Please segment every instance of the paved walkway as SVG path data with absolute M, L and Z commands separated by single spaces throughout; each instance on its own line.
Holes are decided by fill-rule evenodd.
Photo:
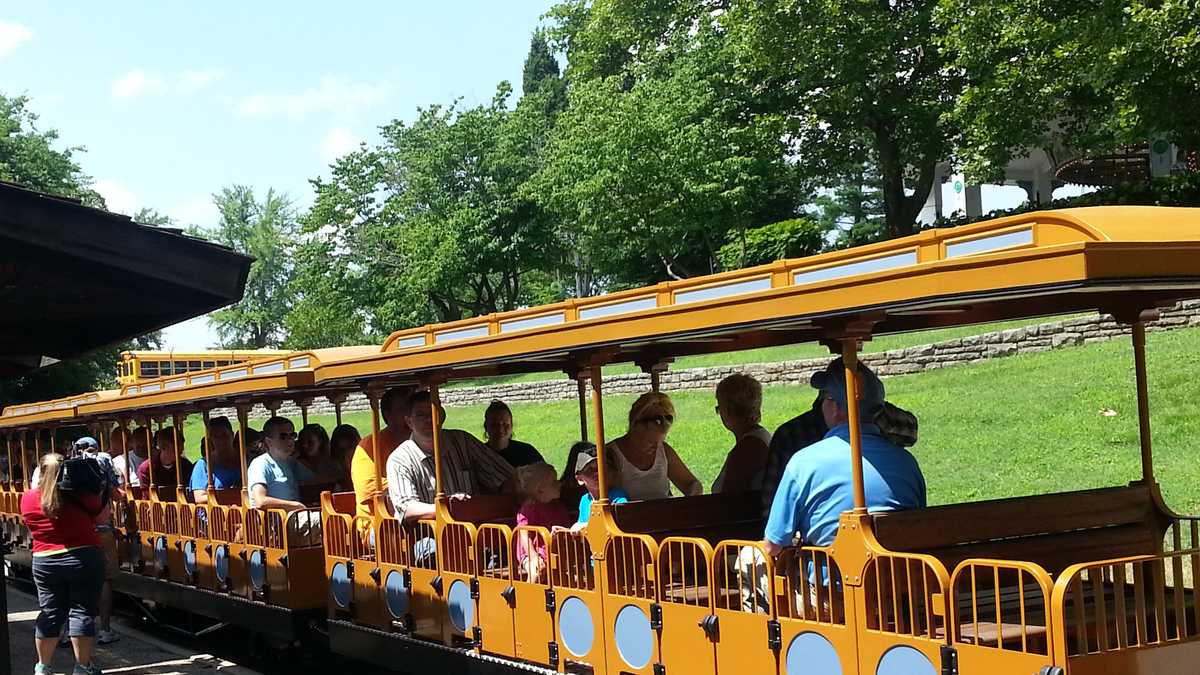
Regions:
M 139 632 L 114 620 L 116 630 L 123 636 L 119 642 L 97 647 L 95 660 L 106 675 L 217 675 L 257 675 L 254 671 L 206 654 L 190 653 L 185 649 Z M 11 672 L 15 675 L 32 674 L 36 659 L 33 640 L 34 622 L 38 613 L 36 600 L 33 596 L 10 587 L 7 592 L 9 633 L 12 655 Z M 52 672 L 56 674 L 70 674 L 74 664 L 74 657 L 69 648 L 60 648 L 56 653 Z M 0 673 L 10 672 L 7 664 L 0 663 Z

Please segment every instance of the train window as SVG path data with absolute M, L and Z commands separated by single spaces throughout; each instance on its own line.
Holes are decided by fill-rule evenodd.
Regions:
M 158 362 L 154 361 L 143 361 L 140 365 L 140 377 L 147 378 L 153 378 L 158 377 L 159 371 Z
M 188 372 L 192 372 L 197 371 L 202 369 L 201 361 L 188 361 Z
M 188 365 L 186 361 L 174 361 L 174 374 L 182 374 L 188 372 Z
M 217 366 L 215 361 L 204 361 L 203 364 L 203 369 L 211 369 Z

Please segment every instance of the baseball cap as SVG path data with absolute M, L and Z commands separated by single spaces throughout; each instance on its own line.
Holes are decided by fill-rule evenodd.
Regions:
M 869 421 L 885 402 L 885 390 L 882 381 L 866 366 L 860 361 L 857 365 L 858 402 L 860 413 Z M 821 391 L 838 403 L 843 410 L 847 409 L 846 401 L 847 392 L 843 359 L 839 357 L 830 363 L 825 370 L 816 372 L 809 381 L 812 387 Z
M 78 439 L 74 442 L 74 449 L 81 451 L 94 451 L 99 449 L 99 444 L 92 436 L 85 436 Z
M 580 452 L 576 458 L 575 469 L 576 474 L 583 472 L 588 465 L 597 461 L 597 458 L 594 452 Z

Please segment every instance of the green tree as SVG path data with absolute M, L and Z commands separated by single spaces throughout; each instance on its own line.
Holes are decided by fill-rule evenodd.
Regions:
M 523 70 L 523 97 L 540 94 L 542 111 L 552 117 L 563 110 L 567 103 L 566 79 L 562 77 L 558 63 L 544 34 L 540 31 L 534 33 Z
M 570 52 L 572 81 L 568 107 L 557 119 L 544 165 L 526 190 L 557 216 L 569 249 L 590 260 L 597 276 L 609 287 L 627 287 L 709 273 L 718 268 L 717 253 L 730 231 L 793 216 L 800 200 L 793 175 L 785 160 L 782 119 L 771 115 L 746 116 L 745 89 L 730 76 L 729 46 L 706 25 L 695 32 L 676 32 L 658 53 L 669 55 L 624 63 L 621 74 L 593 77 L 575 65 L 575 52 Z M 601 29 L 589 23 L 567 41 L 575 46 Z
M 957 130 L 946 121 L 962 86 L 962 78 L 937 45 L 939 27 L 932 20 L 937 0 L 907 0 L 892 2 L 864 2 L 860 0 L 766 0 L 750 3 L 732 3 L 719 21 L 739 50 L 738 71 L 743 84 L 756 92 L 754 103 L 763 110 L 786 116 L 789 123 L 793 159 L 802 173 L 823 183 L 865 163 L 877 169 L 888 237 L 913 233 L 918 215 L 933 186 L 936 163 L 949 158 Z
M 769 263 L 780 259 L 805 257 L 821 252 L 826 244 L 826 230 L 821 224 L 807 218 L 796 218 L 782 221 L 733 233 L 729 242 L 719 249 L 718 257 L 724 270 L 730 270 Z
M 230 349 L 280 347 L 285 339 L 284 321 L 292 305 L 292 252 L 297 233 L 295 212 L 286 197 L 269 189 L 262 201 L 256 200 L 252 188 L 233 184 L 212 197 L 220 213 L 220 219 L 215 229 L 205 233 L 211 240 L 256 258 L 250 268 L 243 299 L 234 305 L 209 314 L 209 324 L 217 330 L 222 347 Z
M 554 239 L 536 204 L 521 196 L 519 188 L 536 167 L 548 123 L 541 104 L 509 109 L 510 85 L 501 83 L 491 104 L 460 109 L 459 104 L 422 108 L 411 125 L 397 120 L 382 128 L 383 141 L 378 148 L 364 148 L 337 161 L 330 179 L 313 181 L 318 194 L 304 227 L 339 243 L 334 251 L 325 253 L 343 259 L 344 283 L 331 284 L 329 288 L 356 289 L 358 305 L 366 310 L 369 331 L 380 333 L 433 320 L 445 321 L 510 309 L 542 300 L 529 292 L 546 289 L 543 283 L 528 289 L 523 282 L 531 271 L 552 268 Z M 524 98 L 546 95 L 539 91 Z
M 10 97 L 0 94 L 0 180 L 17 183 L 29 188 L 57 195 L 79 199 L 89 206 L 104 207 L 104 201 L 91 187 L 91 178 L 82 171 L 75 158 L 76 154 L 83 151 L 82 146 L 72 146 L 62 149 L 55 149 L 60 136 L 55 129 L 39 130 L 37 126 L 38 116 L 28 108 L 29 98 L 22 96 Z
M 132 216 L 132 220 L 138 223 L 157 226 L 170 226 L 174 224 L 173 219 L 153 208 L 147 207 L 142 207 Z
M 1104 151 L 1161 136 L 1191 148 L 1200 147 L 1200 106 L 1195 102 L 1200 83 L 1200 3 L 1176 0 L 943 0 L 938 15 L 945 51 L 954 55 L 952 67 L 964 73 L 968 84 L 956 105 L 953 116 L 964 132 L 961 152 L 974 176 L 996 178 L 1011 159 L 1027 154 L 1029 148 Z

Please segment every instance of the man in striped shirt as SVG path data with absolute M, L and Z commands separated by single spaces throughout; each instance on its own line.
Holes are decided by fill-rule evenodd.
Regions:
M 420 391 L 410 395 L 408 422 L 412 436 L 393 451 L 386 461 L 387 487 L 395 517 L 409 522 L 433 517 L 436 492 L 433 438 L 435 431 L 432 416 L 431 398 L 428 391 Z M 512 491 L 514 469 L 497 453 L 467 432 L 453 429 L 442 429 L 440 439 L 443 475 L 443 492 L 456 500 L 469 499 L 471 495 Z M 439 405 L 439 420 L 444 420 L 444 411 Z

